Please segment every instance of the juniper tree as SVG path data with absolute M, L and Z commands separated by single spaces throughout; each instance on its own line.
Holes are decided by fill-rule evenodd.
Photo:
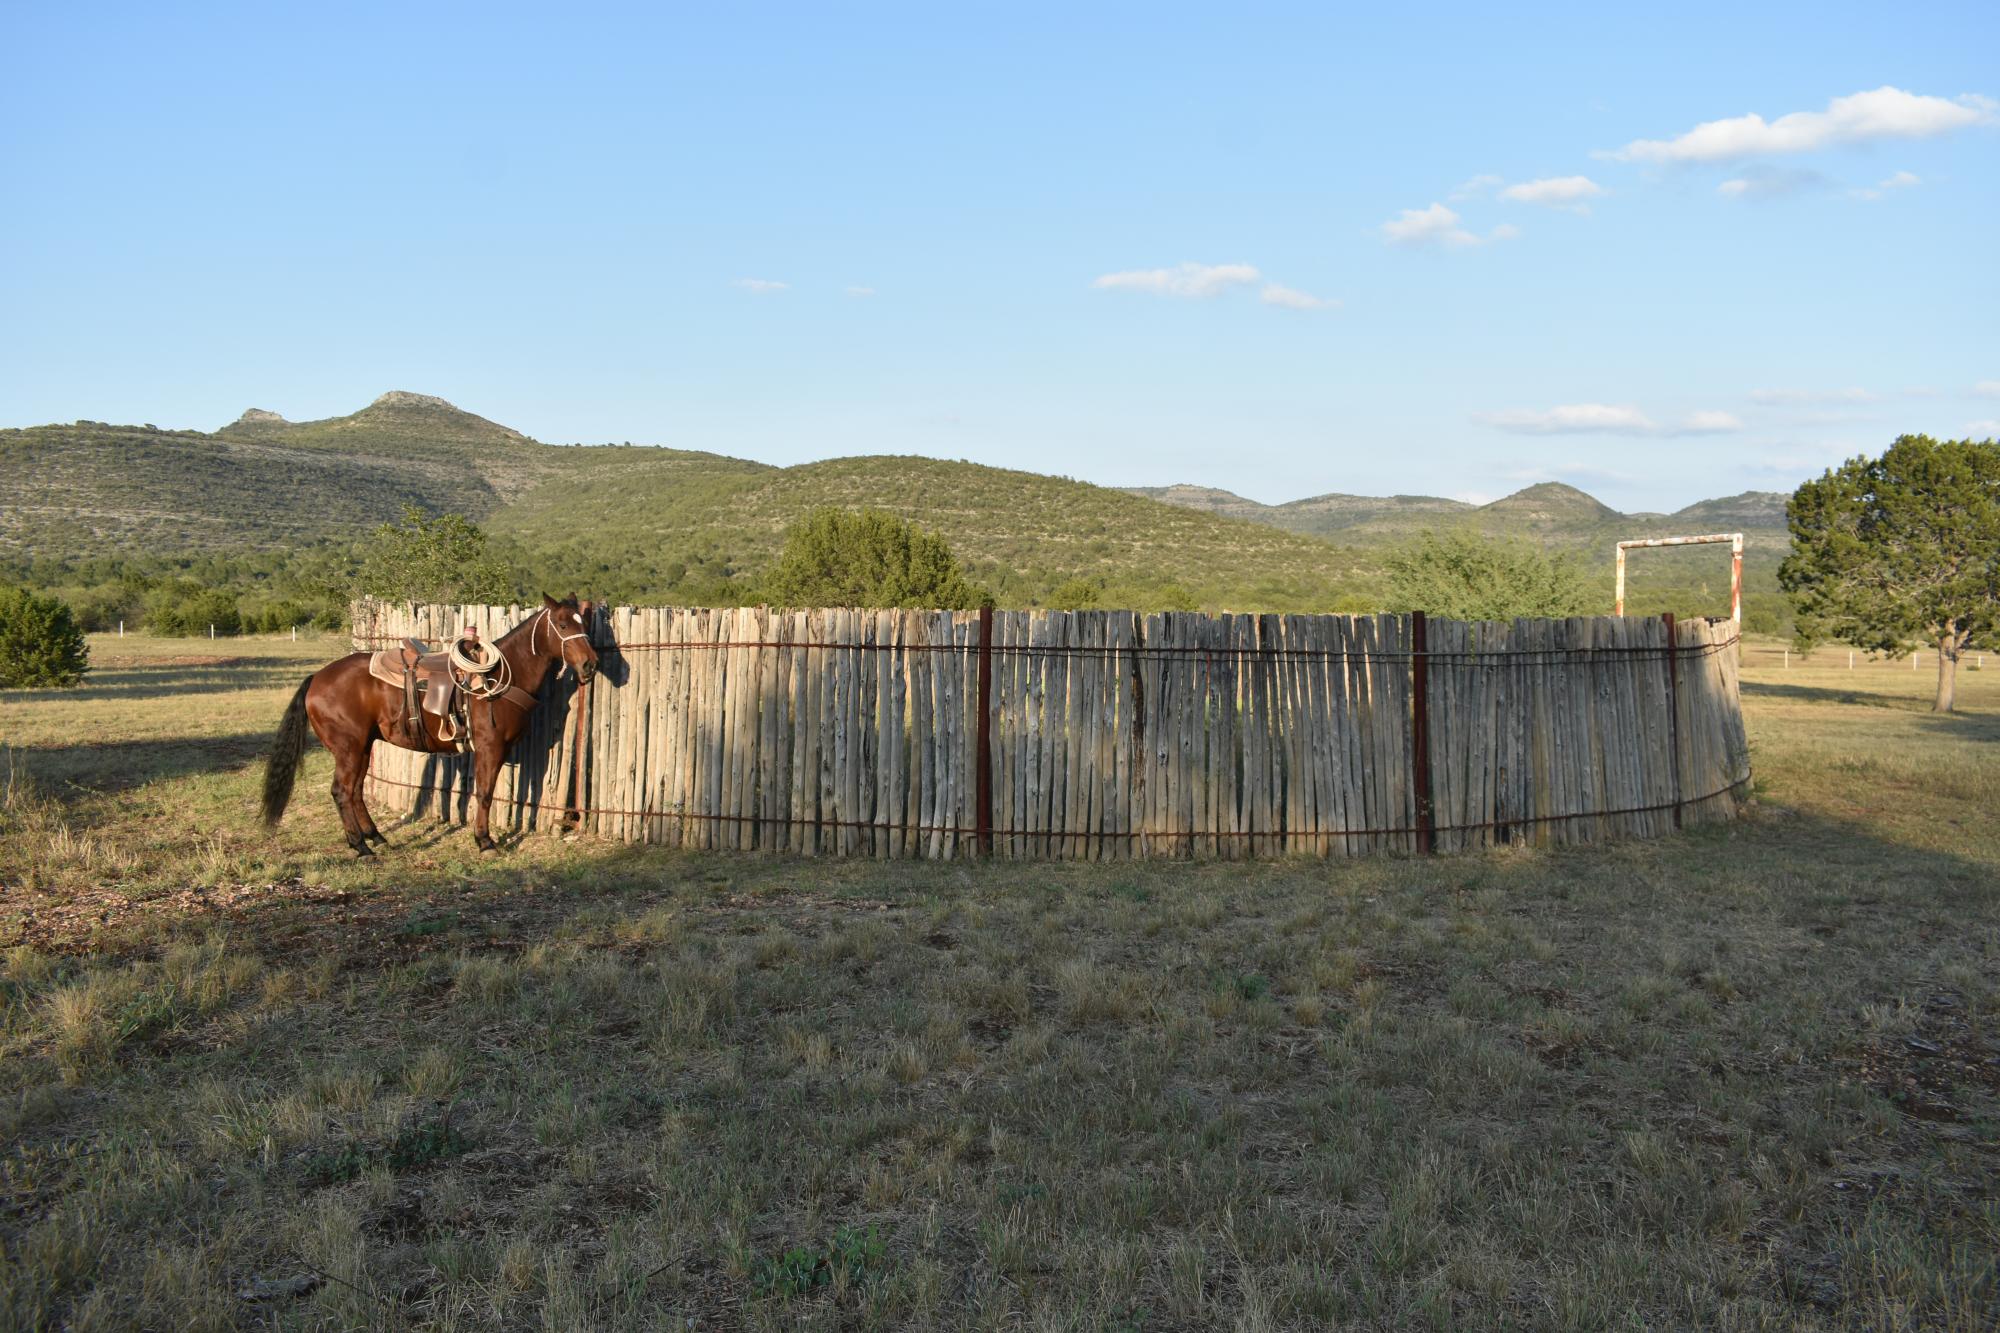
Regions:
M 1787 507 L 1793 550 L 1780 567 L 1779 580 L 1797 611 L 1797 638 L 1803 648 L 1829 638 L 1898 657 L 1920 644 L 1935 645 L 1939 656 L 1935 711 L 1953 710 L 1956 663 L 1966 649 L 1991 644 L 2000 625 L 2000 446 L 1993 441 L 1939 441 L 1920 435 L 1901 435 L 1880 458 L 1858 457 L 1800 486 Z
M 80 684 L 88 668 L 88 646 L 67 605 L 55 597 L 35 595 L 24 588 L 0 586 L 0 687 L 71 686 Z

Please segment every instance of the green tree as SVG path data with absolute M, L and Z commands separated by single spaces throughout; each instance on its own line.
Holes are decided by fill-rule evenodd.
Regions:
M 178 580 L 153 589 L 145 599 L 145 616 L 148 627 L 158 634 L 170 636 L 189 636 L 208 635 L 211 626 L 220 634 L 235 634 L 242 627 L 240 614 L 234 593 L 224 587 L 209 587 L 193 580 Z
M 1485 537 L 1469 531 L 1453 530 L 1442 533 L 1426 532 L 1420 538 L 1391 552 L 1387 560 L 1390 608 L 1465 620 L 1505 620 L 1517 617 L 1563 617 L 1587 614 L 1600 608 L 1601 600 L 1571 555 L 1549 553 L 1536 544 L 1521 540 Z
M 19 587 L 0 587 L 0 687 L 72 686 L 80 684 L 88 668 L 88 650 L 85 638 L 66 604 L 57 598 L 37 595 Z
M 944 540 L 883 511 L 822 508 L 812 512 L 790 529 L 782 552 L 765 580 L 767 597 L 775 604 L 794 607 L 841 606 L 872 608 L 973 609 L 991 600 L 985 590 L 966 579 Z
M 1796 635 L 1803 648 L 1827 638 L 1898 656 L 1920 643 L 1936 646 L 1939 659 L 1934 711 L 1953 709 L 1956 665 L 1965 649 L 1989 645 L 2000 627 L 2000 446 L 1991 440 L 1938 441 L 1925 436 L 1899 436 L 1880 458 L 1857 457 L 1798 488 L 1787 507 L 1793 550 L 1780 567 L 1779 580 L 1796 610 Z
M 1071 577 L 1056 586 L 1045 600 L 1045 605 L 1051 609 L 1071 611 L 1097 609 L 1101 604 L 1101 588 L 1096 582 L 1080 577 Z
M 487 535 L 460 514 L 442 514 L 429 518 L 418 506 L 405 505 L 403 523 L 380 525 L 372 537 L 357 582 L 360 593 L 392 601 L 431 604 L 511 602 L 516 593 L 500 560 L 487 551 Z

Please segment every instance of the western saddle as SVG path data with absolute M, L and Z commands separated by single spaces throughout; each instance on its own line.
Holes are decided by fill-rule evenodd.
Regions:
M 504 697 L 528 710 L 535 706 L 535 698 L 510 683 L 506 660 L 496 647 L 482 643 L 476 630 L 469 628 L 438 651 L 417 638 L 404 638 L 399 646 L 372 654 L 369 674 L 403 691 L 403 708 L 397 724 L 400 742 L 412 748 L 424 748 L 423 712 L 439 718 L 439 736 L 461 753 L 472 747 L 468 710 L 469 700 Z

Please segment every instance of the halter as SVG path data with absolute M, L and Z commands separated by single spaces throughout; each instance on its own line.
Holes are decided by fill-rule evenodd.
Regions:
M 538 636 L 542 623 L 546 621 L 553 635 L 558 638 L 562 645 L 574 639 L 588 637 L 587 630 L 565 634 L 559 625 L 550 618 L 550 610 L 545 606 L 536 619 L 531 631 L 531 640 L 530 649 L 531 655 L 538 655 Z

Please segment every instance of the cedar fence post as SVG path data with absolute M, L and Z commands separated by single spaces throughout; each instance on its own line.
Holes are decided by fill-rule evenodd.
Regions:
M 1425 613 L 1415 610 L 1411 613 L 1412 673 L 1412 732 L 1414 801 L 1417 820 L 1417 851 L 1427 855 L 1434 851 L 1433 803 L 1429 748 L 1427 623 Z
M 979 613 L 979 652 L 977 670 L 976 770 L 975 785 L 977 846 L 981 856 L 990 858 L 992 851 L 991 665 L 994 613 L 991 606 L 982 606 Z
M 1661 617 L 1667 637 L 1666 659 L 1669 690 L 1669 765 L 1672 775 L 1673 825 L 1678 831 L 1682 824 L 1682 787 L 1678 738 L 1678 679 L 1676 618 L 1673 612 L 1665 612 Z

